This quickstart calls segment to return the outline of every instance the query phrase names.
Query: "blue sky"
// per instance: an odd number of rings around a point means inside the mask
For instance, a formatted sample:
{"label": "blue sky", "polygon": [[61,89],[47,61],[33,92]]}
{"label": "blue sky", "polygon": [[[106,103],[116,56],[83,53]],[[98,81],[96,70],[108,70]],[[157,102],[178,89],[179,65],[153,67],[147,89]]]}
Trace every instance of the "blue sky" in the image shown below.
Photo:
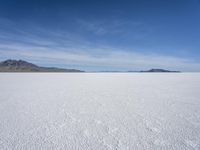
{"label": "blue sky", "polygon": [[143,70],[153,68],[160,68],[185,71],[200,71],[200,1],[198,0],[100,0],[20,0],[0,0],[0,60],[11,59],[23,59],[42,66],[52,66],[68,68],[75,68],[88,71],[117,70],[121,71],[132,70]]}

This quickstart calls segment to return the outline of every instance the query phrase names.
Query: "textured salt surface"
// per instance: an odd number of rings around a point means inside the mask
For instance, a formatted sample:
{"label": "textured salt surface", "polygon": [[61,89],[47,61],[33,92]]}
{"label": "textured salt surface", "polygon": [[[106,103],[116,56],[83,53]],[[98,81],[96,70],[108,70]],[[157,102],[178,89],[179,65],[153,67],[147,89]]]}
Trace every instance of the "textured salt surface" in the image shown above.
{"label": "textured salt surface", "polygon": [[57,73],[18,73],[4,73],[0,75],[0,149],[4,150],[8,149],[25,150],[43,150],[56,149],[83,150],[87,149],[96,150],[124,150],[128,149],[133,150],[140,150],[145,149],[155,150],[159,149],[172,150],[200,150],[200,74],[196,73],[164,73],[160,74],[130,73]]}

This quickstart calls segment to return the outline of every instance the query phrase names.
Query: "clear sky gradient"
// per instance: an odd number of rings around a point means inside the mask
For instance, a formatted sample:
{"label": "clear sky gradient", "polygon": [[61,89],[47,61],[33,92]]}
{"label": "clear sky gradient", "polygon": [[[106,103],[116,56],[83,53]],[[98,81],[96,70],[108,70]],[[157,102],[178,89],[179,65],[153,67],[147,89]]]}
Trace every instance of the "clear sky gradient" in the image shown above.
{"label": "clear sky gradient", "polygon": [[29,61],[38,65],[80,69],[88,71],[108,71],[117,70],[121,71],[132,70],[143,70],[153,68],[159,68],[184,71],[200,71],[200,0],[103,0],[0,0],[0,60],[11,59],[21,59]]}

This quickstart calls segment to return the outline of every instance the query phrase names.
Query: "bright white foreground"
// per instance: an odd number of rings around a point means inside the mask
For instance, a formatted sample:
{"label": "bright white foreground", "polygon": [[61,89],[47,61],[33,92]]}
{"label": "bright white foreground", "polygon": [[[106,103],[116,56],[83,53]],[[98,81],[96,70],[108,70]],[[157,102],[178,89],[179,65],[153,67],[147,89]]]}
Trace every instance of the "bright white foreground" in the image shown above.
{"label": "bright white foreground", "polygon": [[200,74],[196,73],[163,73],[159,74],[141,73],[60,73],[2,73],[0,76],[0,149],[3,150],[41,150],[59,149],[76,150],[127,150],[125,149],[134,150],[155,150],[159,149],[168,150],[200,150]]}

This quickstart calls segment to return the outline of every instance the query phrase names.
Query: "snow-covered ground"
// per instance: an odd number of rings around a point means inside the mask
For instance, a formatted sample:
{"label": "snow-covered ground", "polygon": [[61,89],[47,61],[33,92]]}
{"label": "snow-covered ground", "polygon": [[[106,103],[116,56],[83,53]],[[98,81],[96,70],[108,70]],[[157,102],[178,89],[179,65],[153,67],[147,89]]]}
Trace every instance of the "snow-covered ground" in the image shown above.
{"label": "snow-covered ground", "polygon": [[159,149],[168,150],[200,150],[200,73],[100,73],[2,73],[0,76],[0,150],[47,150],[54,149],[59,150],[63,149],[70,150],[138,150],[155,150]]}

